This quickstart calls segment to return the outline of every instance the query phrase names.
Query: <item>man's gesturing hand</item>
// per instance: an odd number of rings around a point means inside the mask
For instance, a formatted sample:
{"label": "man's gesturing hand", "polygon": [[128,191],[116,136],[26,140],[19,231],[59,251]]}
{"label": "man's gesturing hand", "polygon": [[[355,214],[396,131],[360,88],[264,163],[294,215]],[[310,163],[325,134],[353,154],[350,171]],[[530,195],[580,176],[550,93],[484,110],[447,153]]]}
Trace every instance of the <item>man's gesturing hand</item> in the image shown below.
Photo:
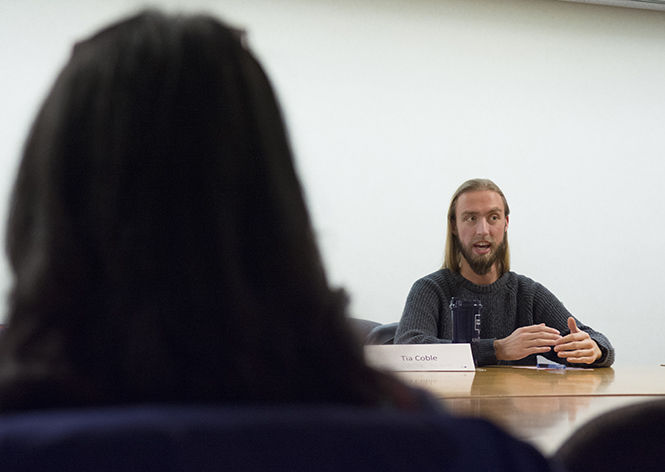
{"label": "man's gesturing hand", "polygon": [[590,338],[589,334],[579,329],[573,317],[569,317],[567,321],[570,330],[570,334],[560,338],[556,343],[554,350],[560,357],[571,363],[580,363],[591,364],[601,357],[602,353],[596,342]]}
{"label": "man's gesturing hand", "polygon": [[540,354],[550,351],[552,346],[556,345],[562,338],[559,331],[542,323],[537,325],[532,325],[518,328],[514,331],[508,337],[494,341],[495,352],[497,360],[517,360],[533,354]]}

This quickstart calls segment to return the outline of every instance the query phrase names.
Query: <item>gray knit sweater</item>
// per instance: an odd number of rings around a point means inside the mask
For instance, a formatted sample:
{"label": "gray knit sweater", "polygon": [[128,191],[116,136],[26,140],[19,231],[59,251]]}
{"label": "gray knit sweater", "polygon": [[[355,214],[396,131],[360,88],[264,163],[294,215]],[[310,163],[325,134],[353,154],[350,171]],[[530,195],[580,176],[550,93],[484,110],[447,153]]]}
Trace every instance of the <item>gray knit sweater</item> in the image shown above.
{"label": "gray knit sweater", "polygon": [[[481,339],[472,343],[472,352],[478,365],[503,364],[535,364],[537,356],[533,355],[518,361],[497,361],[493,341],[506,337],[519,327],[543,323],[560,331],[562,335],[568,334],[567,319],[572,316],[558,299],[542,285],[524,276],[509,271],[491,285],[476,285],[448,269],[442,269],[420,279],[415,282],[408,296],[402,317],[396,334],[395,343],[400,344],[449,343],[452,336],[451,318],[449,304],[451,297],[456,297],[480,300],[482,305],[481,316]],[[609,367],[614,361],[614,350],[609,341],[604,335],[583,324],[575,317],[579,329],[588,333],[601,349],[603,355],[591,367]],[[542,355],[558,363],[565,363],[553,350]],[[574,366],[586,366],[581,363]]]}

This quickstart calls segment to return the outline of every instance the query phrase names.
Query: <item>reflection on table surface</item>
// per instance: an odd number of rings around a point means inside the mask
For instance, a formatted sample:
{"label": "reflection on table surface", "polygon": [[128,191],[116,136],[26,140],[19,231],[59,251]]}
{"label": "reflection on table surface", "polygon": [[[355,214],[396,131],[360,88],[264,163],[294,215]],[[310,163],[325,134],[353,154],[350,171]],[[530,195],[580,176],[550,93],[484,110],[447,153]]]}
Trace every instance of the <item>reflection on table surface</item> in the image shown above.
{"label": "reflection on table surface", "polygon": [[632,403],[665,397],[665,367],[655,366],[618,368],[547,370],[512,367],[495,367],[481,368],[474,372],[401,372],[396,374],[408,383],[427,389],[442,400],[447,409],[455,414],[486,418],[502,426],[518,437],[534,444],[546,453],[553,452],[566,437],[582,424],[601,413]]}

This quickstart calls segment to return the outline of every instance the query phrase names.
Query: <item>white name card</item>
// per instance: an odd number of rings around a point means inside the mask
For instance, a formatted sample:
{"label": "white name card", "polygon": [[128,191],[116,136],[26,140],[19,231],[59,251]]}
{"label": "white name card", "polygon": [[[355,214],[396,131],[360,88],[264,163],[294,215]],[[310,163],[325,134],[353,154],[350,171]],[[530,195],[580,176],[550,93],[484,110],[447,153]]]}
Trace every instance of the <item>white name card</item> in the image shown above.
{"label": "white name card", "polygon": [[475,371],[470,344],[398,344],[396,345],[368,345],[364,346],[366,363],[378,369],[393,371]]}

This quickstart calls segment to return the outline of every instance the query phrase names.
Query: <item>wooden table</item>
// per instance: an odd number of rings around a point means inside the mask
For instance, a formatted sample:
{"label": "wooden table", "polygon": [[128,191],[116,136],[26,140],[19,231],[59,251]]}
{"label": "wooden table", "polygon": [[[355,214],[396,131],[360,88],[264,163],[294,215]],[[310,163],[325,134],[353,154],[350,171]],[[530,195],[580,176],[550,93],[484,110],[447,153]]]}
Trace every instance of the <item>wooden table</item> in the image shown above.
{"label": "wooden table", "polygon": [[401,372],[396,374],[409,383],[427,389],[443,401],[448,410],[456,414],[486,418],[500,425],[516,436],[532,443],[546,454],[553,452],[577,427],[599,414],[628,404],[665,397],[665,367],[655,365],[640,367],[621,367],[594,369],[545,370],[532,368],[508,367],[492,367],[480,368],[475,372]]}

